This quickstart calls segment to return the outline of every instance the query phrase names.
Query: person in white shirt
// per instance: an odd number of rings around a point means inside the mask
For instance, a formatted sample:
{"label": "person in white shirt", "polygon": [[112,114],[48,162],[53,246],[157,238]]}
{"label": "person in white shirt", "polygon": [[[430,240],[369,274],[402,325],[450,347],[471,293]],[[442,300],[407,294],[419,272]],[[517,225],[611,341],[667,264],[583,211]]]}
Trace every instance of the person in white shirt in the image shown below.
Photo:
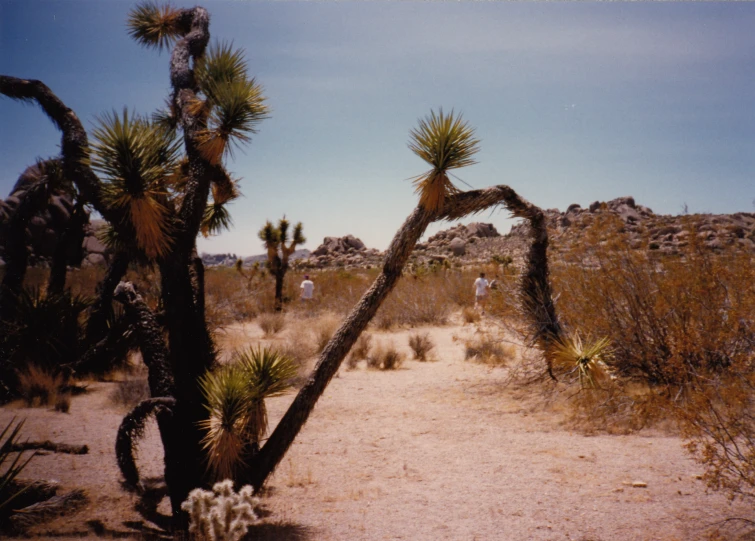
{"label": "person in white shirt", "polygon": [[487,299],[487,291],[489,287],[489,283],[485,277],[485,273],[481,271],[479,278],[476,279],[474,283],[475,295],[475,307],[479,306],[484,314],[485,307],[485,303]]}
{"label": "person in white shirt", "polygon": [[301,293],[301,301],[310,301],[313,299],[314,283],[309,279],[309,275],[305,275],[304,280],[300,285]]}

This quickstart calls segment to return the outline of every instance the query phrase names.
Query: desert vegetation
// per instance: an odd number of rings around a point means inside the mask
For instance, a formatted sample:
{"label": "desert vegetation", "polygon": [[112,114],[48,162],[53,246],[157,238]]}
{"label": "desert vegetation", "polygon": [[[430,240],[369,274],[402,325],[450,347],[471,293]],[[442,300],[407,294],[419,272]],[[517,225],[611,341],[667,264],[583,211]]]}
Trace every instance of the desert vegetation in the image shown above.
{"label": "desert vegetation", "polygon": [[[146,117],[125,110],[102,114],[89,138],[77,117],[43,82],[0,75],[0,94],[39,105],[62,132],[61,156],[38,162],[23,174],[26,188],[5,228],[11,232],[0,294],[0,398],[69,413],[80,380],[119,376],[109,401],[128,410],[116,430],[114,456],[126,488],[142,497],[164,491],[170,501],[171,529],[199,538],[242,538],[259,517],[253,509],[272,476],[290,454],[294,443],[345,360],[350,376],[395,382],[413,370],[425,374],[443,364],[437,336],[426,329],[455,327],[463,360],[460,371],[481,369],[507,375],[501,383],[566,404],[583,430],[626,434],[665,423],[702,466],[707,487],[755,504],[755,269],[752,252],[743,247],[712,251],[689,223],[684,243],[663,252],[650,231],[643,240],[649,249],[637,251],[622,222],[598,216],[582,231],[580,243],[553,244],[545,213],[504,184],[466,192],[453,183],[451,171],[470,165],[480,147],[473,128],[458,114],[432,111],[410,131],[409,148],[430,167],[413,179],[419,201],[395,235],[378,268],[306,268],[317,286],[315,302],[294,303],[305,270],[288,259],[305,240],[301,223],[267,222],[258,233],[268,256],[263,266],[205,269],[196,249],[196,236],[216,234],[232,225],[226,205],[240,195],[238,183],[225,168],[232,147],[248,143],[268,111],[261,86],[249,75],[243,53],[222,42],[210,45],[209,16],[204,8],[178,9],[142,3],[132,10],[127,27],[136,42],[148,48],[171,48],[169,108]],[[529,244],[522,260],[498,253],[485,265],[409,264],[412,253],[431,222],[455,220],[501,206],[527,224]],[[47,270],[29,267],[20,227],[63,193],[74,202],[59,247]],[[22,422],[10,421],[0,437],[0,521],[7,522],[13,500],[25,490],[15,481],[32,459],[17,448]],[[111,253],[107,269],[67,271],[72,246],[81,240],[85,206],[96,210],[107,221],[101,235]],[[154,419],[162,449],[164,489],[152,490],[136,453]],[[472,282],[481,269],[497,279],[485,315],[473,309]],[[238,349],[219,350],[222,334],[251,323],[261,333]],[[269,405],[280,408],[268,430]],[[412,476],[406,462],[401,475]]]}

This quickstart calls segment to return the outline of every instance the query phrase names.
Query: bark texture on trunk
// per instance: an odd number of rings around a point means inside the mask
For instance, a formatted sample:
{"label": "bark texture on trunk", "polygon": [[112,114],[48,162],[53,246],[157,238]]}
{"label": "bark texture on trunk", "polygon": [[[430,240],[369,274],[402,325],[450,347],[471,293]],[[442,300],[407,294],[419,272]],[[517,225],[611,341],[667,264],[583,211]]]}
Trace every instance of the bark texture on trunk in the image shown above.
{"label": "bark texture on trunk", "polygon": [[[412,213],[398,231],[387,251],[380,275],[342,324],[321,354],[312,374],[300,391],[283,417],[251,464],[249,475],[244,481],[250,484],[258,491],[283,458],[299,432],[306,422],[315,405],[351,348],[375,314],[382,303],[395,286],[412,251],[429,224],[437,220],[454,220],[502,204],[515,214],[533,221],[543,216],[540,209],[522,198],[509,186],[501,185],[485,189],[460,193],[447,198],[443,207],[438,213],[430,212],[420,205]],[[537,236],[538,248],[533,254],[539,257],[547,246],[547,232],[542,228],[532,227],[540,236],[544,231],[544,238]]]}
{"label": "bark texture on trunk", "polygon": [[[89,221],[89,217],[84,208],[83,202],[79,201],[75,206],[72,212],[69,220],[64,230],[60,236],[51,263],[50,273],[47,290],[48,294],[59,294],[64,292],[67,272],[67,267],[71,258],[71,254],[78,248],[79,255],[81,251],[80,247],[84,237],[84,228]],[[80,264],[81,259],[79,258],[77,265]]]}
{"label": "bark texture on trunk", "polygon": [[0,285],[0,321],[12,321],[16,314],[16,305],[18,297],[22,290],[24,280],[28,265],[28,253],[26,231],[29,222],[47,196],[47,187],[43,178],[28,187],[11,217],[7,227],[7,234],[4,257],[6,263],[3,279]]}
{"label": "bark texture on trunk", "polygon": [[112,302],[115,288],[127,272],[130,258],[126,252],[119,251],[114,254],[102,282],[97,285],[97,297],[90,311],[85,334],[85,342],[90,347],[104,339],[108,332],[108,323],[112,318]]}

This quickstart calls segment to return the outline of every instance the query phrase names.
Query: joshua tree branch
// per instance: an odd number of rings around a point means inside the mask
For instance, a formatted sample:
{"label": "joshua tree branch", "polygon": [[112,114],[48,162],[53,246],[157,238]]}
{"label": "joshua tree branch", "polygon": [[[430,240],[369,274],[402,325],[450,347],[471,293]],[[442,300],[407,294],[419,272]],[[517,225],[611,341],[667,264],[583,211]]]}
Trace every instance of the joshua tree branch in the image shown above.
{"label": "joshua tree branch", "polygon": [[157,322],[153,313],[144,302],[141,296],[137,294],[131,282],[122,282],[115,288],[114,299],[122,303],[126,311],[127,317],[132,320],[139,338],[139,343],[144,362],[149,370],[149,385],[152,396],[173,396],[173,380],[171,368],[168,359],[168,353],[163,338],[163,332],[161,327]]}
{"label": "joshua tree branch", "polygon": [[88,164],[89,158],[89,150],[87,134],[74,111],[69,108],[40,80],[26,80],[8,76],[0,75],[0,93],[14,99],[37,103],[62,133],[61,145],[64,175],[73,180],[83,196],[106,220],[115,225],[121,222],[119,214],[106,206],[102,199],[102,188],[101,183]]}
{"label": "joshua tree branch", "polygon": [[[510,187],[502,185],[486,189],[462,193],[449,197],[440,213],[430,212],[421,205],[416,208],[398,231],[387,251],[381,273],[337,331],[321,354],[313,372],[251,465],[248,479],[243,480],[259,490],[280,462],[300,430],[306,422],[316,403],[351,348],[396,284],[411,253],[427,227],[433,221],[444,219],[456,219],[479,212],[496,205],[502,204],[517,215],[528,218],[531,222],[537,248],[530,251],[530,264],[542,264],[541,256],[547,247],[547,233],[540,209],[521,198]],[[540,269],[533,280],[539,285],[543,279],[547,285],[547,258],[545,270]],[[524,280],[521,287],[528,287],[529,282]]]}

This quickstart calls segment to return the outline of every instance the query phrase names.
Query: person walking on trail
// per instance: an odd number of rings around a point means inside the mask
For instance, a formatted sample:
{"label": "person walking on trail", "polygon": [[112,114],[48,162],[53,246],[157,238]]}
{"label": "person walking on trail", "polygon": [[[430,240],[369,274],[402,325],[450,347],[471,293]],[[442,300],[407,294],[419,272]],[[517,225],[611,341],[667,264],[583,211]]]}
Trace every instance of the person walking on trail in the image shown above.
{"label": "person walking on trail", "polygon": [[474,284],[475,294],[475,307],[479,307],[484,315],[485,309],[485,305],[487,298],[488,289],[490,285],[485,277],[485,273],[481,272],[479,277],[475,280]]}
{"label": "person walking on trail", "polygon": [[300,285],[301,293],[301,301],[305,302],[313,300],[314,284],[309,278],[309,275],[305,275],[304,279]]}

